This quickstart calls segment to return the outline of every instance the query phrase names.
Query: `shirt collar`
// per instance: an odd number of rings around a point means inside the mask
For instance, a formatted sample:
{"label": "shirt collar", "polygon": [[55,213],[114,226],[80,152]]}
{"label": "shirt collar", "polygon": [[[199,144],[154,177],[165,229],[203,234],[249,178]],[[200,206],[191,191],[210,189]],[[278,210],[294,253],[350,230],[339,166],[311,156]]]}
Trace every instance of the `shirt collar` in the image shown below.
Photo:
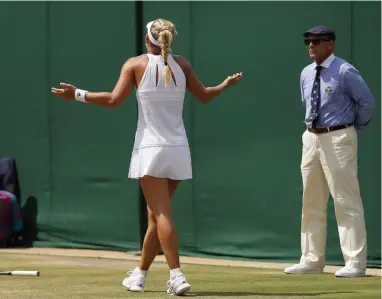
{"label": "shirt collar", "polygon": [[[320,64],[321,66],[325,68],[329,68],[329,67],[335,58],[335,55],[332,53],[325,61]],[[316,62],[315,65],[316,66],[317,66]]]}

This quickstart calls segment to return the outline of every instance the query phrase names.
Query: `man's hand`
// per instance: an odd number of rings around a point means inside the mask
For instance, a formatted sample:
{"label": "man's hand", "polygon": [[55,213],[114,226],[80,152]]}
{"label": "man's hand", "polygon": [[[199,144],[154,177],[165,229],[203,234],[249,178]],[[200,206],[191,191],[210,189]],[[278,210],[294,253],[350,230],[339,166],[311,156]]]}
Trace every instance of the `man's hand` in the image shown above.
{"label": "man's hand", "polygon": [[60,83],[61,89],[52,87],[51,92],[56,95],[64,99],[65,100],[75,100],[75,93],[76,87],[70,84],[62,83]]}

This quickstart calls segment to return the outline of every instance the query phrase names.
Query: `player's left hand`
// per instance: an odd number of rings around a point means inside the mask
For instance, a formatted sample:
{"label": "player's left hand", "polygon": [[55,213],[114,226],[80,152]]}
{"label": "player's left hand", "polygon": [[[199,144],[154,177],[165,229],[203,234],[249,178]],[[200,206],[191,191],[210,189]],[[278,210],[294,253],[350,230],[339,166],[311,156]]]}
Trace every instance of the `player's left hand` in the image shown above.
{"label": "player's left hand", "polygon": [[229,87],[235,84],[241,79],[243,75],[241,71],[240,73],[233,74],[232,76],[228,76],[225,80],[224,82],[227,88],[228,87]]}
{"label": "player's left hand", "polygon": [[51,92],[56,95],[64,99],[65,100],[75,100],[75,93],[76,87],[70,84],[63,83],[59,83],[62,88],[56,88],[52,87]]}

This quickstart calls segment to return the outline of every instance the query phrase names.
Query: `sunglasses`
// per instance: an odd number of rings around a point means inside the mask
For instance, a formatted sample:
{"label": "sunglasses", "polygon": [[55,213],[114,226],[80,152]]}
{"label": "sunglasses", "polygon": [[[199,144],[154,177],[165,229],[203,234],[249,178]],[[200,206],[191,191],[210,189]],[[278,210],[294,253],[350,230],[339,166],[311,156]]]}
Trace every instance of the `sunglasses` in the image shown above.
{"label": "sunglasses", "polygon": [[322,42],[324,41],[328,41],[330,40],[326,38],[324,39],[310,39],[306,38],[305,40],[304,38],[304,44],[307,46],[311,44],[309,43],[313,43],[313,45],[318,45]]}

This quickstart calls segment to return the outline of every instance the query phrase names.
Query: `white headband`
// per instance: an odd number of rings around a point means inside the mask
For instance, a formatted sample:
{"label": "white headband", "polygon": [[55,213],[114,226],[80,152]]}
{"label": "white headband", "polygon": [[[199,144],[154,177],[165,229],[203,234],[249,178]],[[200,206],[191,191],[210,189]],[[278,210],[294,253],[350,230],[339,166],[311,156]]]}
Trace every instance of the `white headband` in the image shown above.
{"label": "white headband", "polygon": [[147,32],[150,41],[152,41],[150,42],[156,46],[159,46],[159,44],[154,38],[151,33],[151,27],[154,22],[155,21],[153,21],[149,22],[146,26],[146,27],[148,31],[148,34]]}

